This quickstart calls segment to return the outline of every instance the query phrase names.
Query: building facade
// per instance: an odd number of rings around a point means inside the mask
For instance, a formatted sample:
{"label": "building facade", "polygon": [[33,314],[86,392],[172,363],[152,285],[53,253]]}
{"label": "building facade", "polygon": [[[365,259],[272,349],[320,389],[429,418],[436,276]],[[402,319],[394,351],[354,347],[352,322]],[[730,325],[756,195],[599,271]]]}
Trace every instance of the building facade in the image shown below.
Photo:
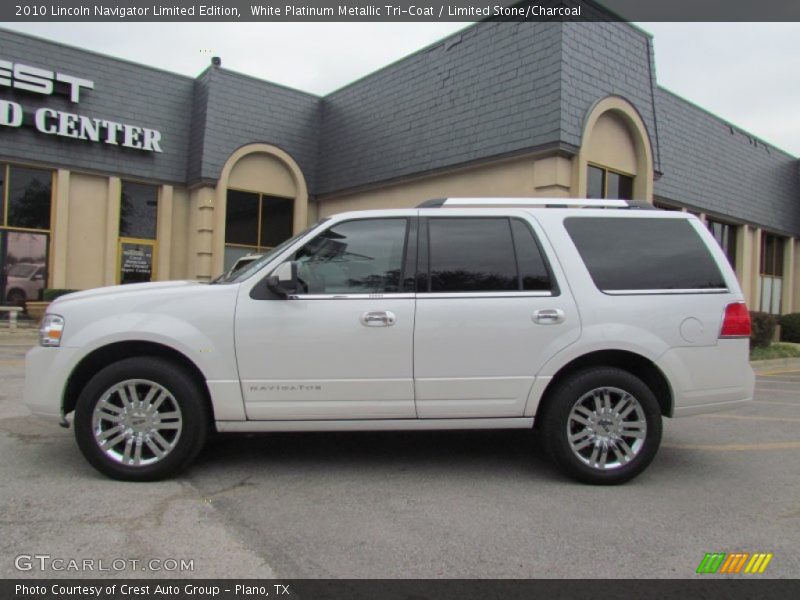
{"label": "building facade", "polygon": [[427,199],[454,196],[618,197],[645,200],[662,208],[692,211],[707,223],[734,266],[751,309],[783,314],[800,310],[800,161],[658,86],[651,36],[628,23],[482,23],[472,26],[321,98],[214,66],[191,78],[0,29],[0,180],[3,204],[0,243],[3,303],[18,303],[39,297],[45,288],[79,289],[140,281],[176,279],[212,279],[243,254],[264,251],[322,217],[347,210],[414,206]]}

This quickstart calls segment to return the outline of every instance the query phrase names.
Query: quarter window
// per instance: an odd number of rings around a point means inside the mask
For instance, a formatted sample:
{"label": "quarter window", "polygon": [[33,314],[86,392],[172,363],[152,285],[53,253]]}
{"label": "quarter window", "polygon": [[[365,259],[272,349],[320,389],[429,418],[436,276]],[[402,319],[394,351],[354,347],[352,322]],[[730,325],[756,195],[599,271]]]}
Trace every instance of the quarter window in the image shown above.
{"label": "quarter window", "polygon": [[683,219],[571,217],[565,219],[565,226],[598,289],[608,291],[683,290],[726,289],[725,281],[711,254],[690,223]]}
{"label": "quarter window", "polygon": [[431,218],[429,222],[429,287],[420,291],[449,293],[468,292],[500,292],[551,289],[550,276],[540,250],[528,225],[516,219],[500,218]]}
{"label": "quarter window", "polygon": [[292,259],[298,263],[298,277],[306,287],[306,294],[349,294],[394,293],[401,291],[402,266],[407,236],[407,220],[402,218],[349,221],[337,224],[317,236],[296,252]]}

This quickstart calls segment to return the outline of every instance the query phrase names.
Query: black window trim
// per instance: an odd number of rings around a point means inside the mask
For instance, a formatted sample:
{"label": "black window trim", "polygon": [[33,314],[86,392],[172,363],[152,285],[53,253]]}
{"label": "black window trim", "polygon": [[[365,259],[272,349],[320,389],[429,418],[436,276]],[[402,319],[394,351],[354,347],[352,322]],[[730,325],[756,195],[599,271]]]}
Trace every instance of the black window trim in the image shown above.
{"label": "black window trim", "polygon": [[[494,298],[549,297],[555,297],[560,296],[560,287],[551,266],[549,258],[541,244],[539,237],[527,219],[514,215],[438,215],[429,217],[420,217],[419,233],[419,242],[416,298],[422,299]],[[517,270],[517,278],[519,283],[521,276],[519,268],[519,258],[511,224],[512,219],[518,220],[529,228],[550,280],[551,287],[550,291],[522,290],[505,291],[435,292],[431,291],[430,247],[430,236],[429,221],[435,219],[488,219],[505,219],[509,227]]]}

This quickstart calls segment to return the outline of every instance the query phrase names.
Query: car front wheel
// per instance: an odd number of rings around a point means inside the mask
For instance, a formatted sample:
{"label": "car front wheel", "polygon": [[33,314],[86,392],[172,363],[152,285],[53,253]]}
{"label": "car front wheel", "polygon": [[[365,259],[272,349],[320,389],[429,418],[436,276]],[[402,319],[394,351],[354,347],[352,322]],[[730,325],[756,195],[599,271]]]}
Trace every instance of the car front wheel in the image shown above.
{"label": "car front wheel", "polygon": [[660,444],[662,429],[660,407],[653,393],[641,379],[624,370],[611,367],[594,367],[573,374],[556,388],[544,408],[537,429],[546,451],[556,464],[570,476],[586,483],[607,485],[624,483],[641,473],[652,461]]}
{"label": "car front wheel", "polygon": [[149,357],[135,357],[122,360],[105,367],[92,378],[82,391],[77,402],[74,421],[76,440],[84,456],[97,470],[114,479],[133,481],[151,481],[171,476],[186,467],[193,460],[204,444],[208,426],[208,413],[201,389],[196,381],[178,365],[164,359]]}

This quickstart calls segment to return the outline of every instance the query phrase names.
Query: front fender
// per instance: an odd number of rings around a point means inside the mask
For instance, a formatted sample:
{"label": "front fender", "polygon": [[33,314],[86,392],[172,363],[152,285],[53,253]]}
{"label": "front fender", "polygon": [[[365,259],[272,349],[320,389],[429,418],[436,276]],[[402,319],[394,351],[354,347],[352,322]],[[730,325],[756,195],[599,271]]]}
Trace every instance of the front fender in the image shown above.
{"label": "front fender", "polygon": [[185,356],[197,366],[206,380],[238,380],[238,373],[235,361],[232,320],[230,316],[226,328],[214,327],[201,330],[194,324],[172,315],[145,313],[127,313],[105,317],[86,325],[69,337],[65,347],[79,350],[72,355],[72,360],[76,364],[86,356],[101,348],[115,343],[140,341],[157,343],[172,348]]}

